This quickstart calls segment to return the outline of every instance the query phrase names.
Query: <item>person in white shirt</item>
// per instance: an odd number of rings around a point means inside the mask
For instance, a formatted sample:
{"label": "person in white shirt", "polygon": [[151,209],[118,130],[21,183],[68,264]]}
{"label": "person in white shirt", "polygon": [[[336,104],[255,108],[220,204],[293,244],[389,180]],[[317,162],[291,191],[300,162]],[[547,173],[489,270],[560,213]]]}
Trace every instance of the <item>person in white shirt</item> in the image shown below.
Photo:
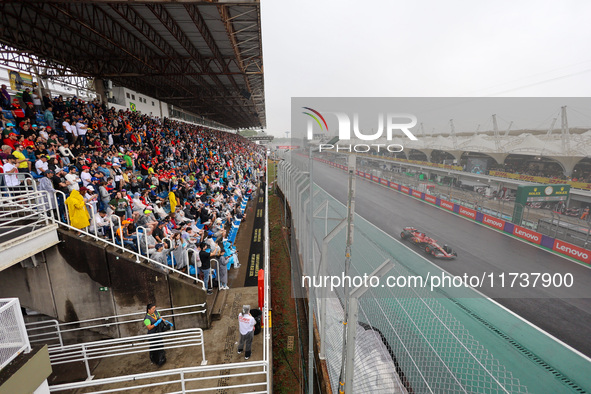
{"label": "person in white shirt", "polygon": [[48,157],[45,155],[41,155],[39,159],[36,161],[35,166],[36,169],[38,174],[41,175],[46,171],[48,170],[48,165],[47,160],[48,162]]}
{"label": "person in white shirt", "polygon": [[92,221],[90,225],[90,233],[94,234],[96,228],[96,233],[100,235],[107,236],[110,232],[109,221],[109,217],[105,211],[101,210],[94,216]]}
{"label": "person in white shirt", "polygon": [[83,186],[87,187],[91,182],[92,181],[92,177],[89,171],[90,171],[90,168],[87,166],[83,166],[82,168],[82,172],[80,175],[80,177],[83,183]]}
{"label": "person in white shirt", "polygon": [[75,133],[75,126],[72,126],[69,122],[69,118],[67,118],[63,121],[62,126],[63,130],[67,137],[70,144],[74,144],[77,138],[77,133]]}
{"label": "person in white shirt", "polygon": [[84,122],[82,118],[80,119],[79,119],[75,126],[76,128],[77,133],[81,140],[82,145],[86,147],[86,140],[87,126]]}
{"label": "person in white shirt", "polygon": [[245,359],[248,360],[251,355],[251,348],[256,322],[255,318],[250,314],[250,305],[243,305],[242,313],[239,314],[238,318],[239,324],[240,340],[238,346],[238,354],[241,354],[244,349],[245,352]]}
{"label": "person in white shirt", "polygon": [[67,182],[68,190],[70,191],[75,190],[79,190],[79,185],[80,179],[76,173],[77,169],[73,166],[71,166],[68,174],[64,175]]}
{"label": "person in white shirt", "polygon": [[71,161],[73,161],[75,158],[73,154],[69,148],[67,144],[64,145],[60,145],[58,148],[59,153],[60,151],[60,155],[64,164],[66,165],[70,165]]}
{"label": "person in white shirt", "polygon": [[18,170],[16,163],[17,158],[13,155],[9,155],[6,160],[6,162],[3,166],[3,170],[5,174],[5,180],[7,188],[15,188],[19,186],[20,182],[16,174]]}
{"label": "person in white shirt", "polygon": [[[49,138],[49,135],[45,127],[43,127],[39,130],[39,134],[46,142]],[[35,126],[37,125],[32,125]]]}

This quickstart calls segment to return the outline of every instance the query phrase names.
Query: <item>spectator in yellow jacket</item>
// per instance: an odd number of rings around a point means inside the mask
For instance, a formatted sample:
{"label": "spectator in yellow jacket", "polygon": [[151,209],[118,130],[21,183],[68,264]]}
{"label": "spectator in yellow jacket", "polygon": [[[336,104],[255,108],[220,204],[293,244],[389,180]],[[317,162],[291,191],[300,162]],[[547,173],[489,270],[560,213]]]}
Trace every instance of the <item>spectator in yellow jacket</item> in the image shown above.
{"label": "spectator in yellow jacket", "polygon": [[75,189],[71,191],[69,196],[65,202],[68,208],[70,223],[74,228],[82,229],[89,226],[90,224],[88,211],[87,211],[83,195],[86,191],[86,187],[82,187],[79,191]]}
{"label": "spectator in yellow jacket", "polygon": [[170,213],[175,213],[176,207],[178,204],[176,198],[176,194],[175,196],[174,192],[177,188],[175,185],[169,193],[168,197],[170,205]]}

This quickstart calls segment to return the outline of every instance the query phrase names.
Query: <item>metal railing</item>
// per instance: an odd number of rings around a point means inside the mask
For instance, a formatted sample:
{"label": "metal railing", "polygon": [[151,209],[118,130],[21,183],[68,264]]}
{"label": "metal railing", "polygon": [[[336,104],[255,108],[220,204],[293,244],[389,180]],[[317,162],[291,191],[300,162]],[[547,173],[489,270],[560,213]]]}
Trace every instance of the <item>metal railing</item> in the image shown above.
{"label": "metal railing", "polygon": [[23,352],[27,353],[31,351],[31,347],[28,338],[18,298],[10,298],[8,299],[0,299],[0,370],[6,366],[20,354]]}
{"label": "metal railing", "polygon": [[[116,392],[141,392],[148,388],[157,388],[158,392],[162,392],[178,394],[182,393],[217,392],[231,390],[248,389],[250,393],[256,394],[271,393],[266,386],[269,380],[264,378],[268,375],[268,364],[264,361],[251,361],[247,362],[200,366],[121,376],[96,380],[50,386],[50,392],[60,392],[82,388],[101,387],[96,391],[85,391],[86,394],[104,394]],[[243,383],[243,377],[250,380],[259,375],[261,382]],[[223,387],[217,386],[221,379],[224,383]],[[127,382],[126,387],[120,387]]]}
{"label": "metal railing", "polygon": [[0,227],[3,231],[1,237],[5,238],[9,235],[20,232],[27,228],[29,232],[38,228],[46,226],[52,222],[53,214],[47,201],[49,201],[48,193],[43,191],[31,191],[31,192],[2,197],[2,204],[0,208]]}
{"label": "metal railing", "polygon": [[[111,240],[102,238],[97,235],[90,232],[88,227],[81,229],[74,227],[69,223],[69,219],[67,219],[67,223],[60,219],[50,218],[61,225],[72,230],[79,232],[96,240],[96,241],[103,242],[109,245],[131,254],[135,257],[137,263],[140,263],[142,259],[150,263],[161,267],[164,269],[172,271],[183,277],[196,281],[197,285],[199,283],[204,290],[205,286],[202,280],[192,276],[173,267],[168,266],[143,255],[140,253],[125,247],[125,243],[123,241],[123,233],[121,230],[118,238],[121,243],[117,243],[116,238],[116,230],[113,226],[113,219],[118,224],[118,228],[122,228],[121,223],[121,219],[115,215],[110,216],[109,224],[111,232]],[[66,218],[69,218],[69,212],[66,204],[63,208],[65,211]],[[58,205],[56,194],[53,197],[57,208]]]}
{"label": "metal railing", "polygon": [[271,394],[273,385],[272,382],[272,372],[271,345],[271,335],[269,329],[270,316],[271,298],[271,289],[269,280],[270,276],[270,246],[269,223],[269,217],[268,190],[269,186],[268,177],[268,158],[265,162],[265,167],[267,170],[265,174],[265,214],[264,237],[264,303],[262,313],[263,335],[263,360],[266,364],[267,372],[266,381],[267,383],[266,392]]}
{"label": "metal railing", "polygon": [[156,347],[163,350],[196,346],[201,346],[201,350],[202,358],[201,365],[207,365],[204,348],[203,331],[199,328],[190,328],[192,329],[179,330],[121,338],[48,348],[51,365],[56,365],[79,362],[83,362],[85,366],[88,380],[92,379],[89,361],[99,359],[122,356],[139,353],[144,353],[154,349]]}
{"label": "metal railing", "polygon": [[[26,323],[27,332],[31,343],[48,343],[49,347],[64,346],[64,334],[72,333],[77,331],[90,330],[133,323],[143,323],[145,312],[135,312],[133,313],[102,317],[77,321],[73,322],[60,323],[56,320],[48,320]],[[185,306],[162,309],[158,310],[163,318],[172,318],[196,314],[202,314],[206,312],[206,309],[194,311],[182,312],[190,308],[205,308],[206,303]],[[60,344],[49,344],[55,340]]]}

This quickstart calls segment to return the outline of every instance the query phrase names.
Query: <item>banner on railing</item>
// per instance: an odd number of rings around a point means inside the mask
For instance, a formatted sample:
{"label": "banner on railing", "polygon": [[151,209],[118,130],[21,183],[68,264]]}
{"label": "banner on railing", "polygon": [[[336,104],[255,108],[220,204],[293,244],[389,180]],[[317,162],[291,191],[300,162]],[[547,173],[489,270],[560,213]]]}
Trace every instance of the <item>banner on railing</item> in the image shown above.
{"label": "banner on railing", "polygon": [[591,265],[591,251],[587,250],[575,245],[556,239],[554,241],[554,245],[552,249],[560,253],[565,254],[583,262]]}
{"label": "banner on railing", "polygon": [[501,230],[504,230],[505,225],[505,221],[501,219],[484,214],[483,216],[482,223],[494,228]]}
{"label": "banner on railing", "polygon": [[518,237],[526,240],[536,244],[540,244],[542,240],[542,234],[536,232],[520,226],[516,225],[514,225],[513,232],[514,235]]}
{"label": "banner on railing", "polygon": [[440,205],[441,207],[446,209],[450,211],[454,211],[454,203],[444,200],[440,200]]}
{"label": "banner on railing", "polygon": [[460,206],[459,209],[459,214],[463,216],[471,219],[476,220],[476,210]]}

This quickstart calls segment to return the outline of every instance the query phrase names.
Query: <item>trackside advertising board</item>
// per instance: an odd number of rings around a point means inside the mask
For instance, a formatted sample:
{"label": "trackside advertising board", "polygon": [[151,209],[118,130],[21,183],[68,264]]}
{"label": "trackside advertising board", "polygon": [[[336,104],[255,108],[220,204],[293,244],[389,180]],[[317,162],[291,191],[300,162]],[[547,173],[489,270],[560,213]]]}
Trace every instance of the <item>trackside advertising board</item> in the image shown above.
{"label": "trackside advertising board", "polygon": [[[591,264],[591,251],[564,241],[545,236],[535,231],[510,223],[498,218],[485,214],[478,213],[476,210],[464,207],[445,200],[439,200],[434,196],[416,191],[408,187],[373,176],[357,170],[355,174],[400,191],[405,194],[414,196],[435,205],[439,202],[439,206],[451,212],[457,213],[462,216],[481,222],[487,226],[512,234],[520,238],[538,245],[549,247],[553,250],[587,264]],[[315,159],[333,166],[346,170],[348,167],[320,159]],[[557,194],[561,196],[569,191],[562,185],[557,189],[553,184]],[[549,188],[546,190],[542,189],[548,195],[552,195]],[[535,194],[538,190],[533,191]]]}
{"label": "trackside advertising board", "polygon": [[591,251],[582,248],[563,241],[561,240],[555,239],[554,242],[553,250],[572,257],[585,263],[591,264]]}
{"label": "trackside advertising board", "polygon": [[534,243],[536,244],[540,244],[542,240],[542,236],[541,234],[523,227],[516,225],[515,225],[513,229],[513,234],[518,237]]}

